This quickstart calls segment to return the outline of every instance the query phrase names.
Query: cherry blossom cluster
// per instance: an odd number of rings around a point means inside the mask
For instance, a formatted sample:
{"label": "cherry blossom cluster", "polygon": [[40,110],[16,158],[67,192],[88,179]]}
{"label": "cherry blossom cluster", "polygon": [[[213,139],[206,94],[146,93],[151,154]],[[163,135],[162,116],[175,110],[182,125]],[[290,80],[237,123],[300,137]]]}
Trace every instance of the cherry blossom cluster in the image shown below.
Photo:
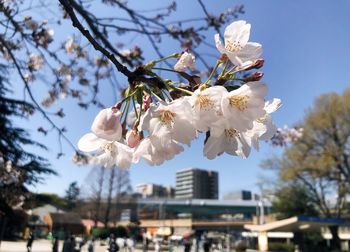
{"label": "cherry blossom cluster", "polygon": [[282,127],[284,128],[278,128],[275,134],[271,139],[271,144],[274,146],[284,147],[291,143],[293,143],[302,138],[303,134],[303,128],[290,128],[287,126]]}
{"label": "cherry blossom cluster", "polygon": [[[242,20],[231,23],[225,30],[223,43],[219,34],[215,35],[216,47],[220,53],[217,62],[207,80],[202,82],[196,74],[196,60],[194,55],[187,51],[148,63],[142,69],[159,80],[157,85],[141,82],[131,85],[123,92],[124,98],[113,106],[99,112],[92,124],[91,132],[84,135],[78,142],[78,146],[81,151],[93,153],[93,161],[108,167],[115,165],[121,168],[127,168],[133,163],[137,163],[142,159],[146,160],[150,165],[159,165],[168,160],[184,150],[183,145],[188,145],[202,133],[206,135],[203,153],[208,159],[213,159],[224,153],[245,158],[249,156],[252,147],[259,150],[259,141],[265,141],[272,138],[277,129],[272,120],[271,114],[281,107],[281,101],[276,98],[266,102],[267,86],[261,81],[262,73],[248,71],[262,67],[264,61],[260,58],[262,53],[262,47],[259,43],[249,42],[251,25]],[[188,84],[176,82],[159,76],[152,70],[160,70],[169,71],[187,80]],[[179,58],[173,69],[156,68],[158,62]]]}

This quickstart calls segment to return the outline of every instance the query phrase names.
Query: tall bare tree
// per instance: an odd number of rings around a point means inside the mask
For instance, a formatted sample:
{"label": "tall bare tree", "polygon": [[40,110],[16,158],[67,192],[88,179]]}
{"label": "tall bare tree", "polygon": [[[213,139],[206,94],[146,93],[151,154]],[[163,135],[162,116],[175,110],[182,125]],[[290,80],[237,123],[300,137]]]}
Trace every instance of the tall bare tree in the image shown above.
{"label": "tall bare tree", "polygon": [[115,166],[113,167],[107,171],[106,175],[110,178],[108,178],[107,191],[107,198],[105,215],[104,219],[104,223],[107,228],[109,220],[110,219],[110,215],[112,204],[113,193],[115,189],[115,179],[117,171],[117,169]]}
{"label": "tall bare tree", "polygon": [[86,205],[89,209],[89,214],[88,218],[92,218],[94,221],[94,225],[97,226],[98,221],[101,221],[103,217],[101,216],[102,208],[102,204],[104,188],[106,183],[105,178],[106,169],[101,166],[94,166],[86,177],[82,186],[80,190],[84,209],[80,209],[79,211],[87,212]]}

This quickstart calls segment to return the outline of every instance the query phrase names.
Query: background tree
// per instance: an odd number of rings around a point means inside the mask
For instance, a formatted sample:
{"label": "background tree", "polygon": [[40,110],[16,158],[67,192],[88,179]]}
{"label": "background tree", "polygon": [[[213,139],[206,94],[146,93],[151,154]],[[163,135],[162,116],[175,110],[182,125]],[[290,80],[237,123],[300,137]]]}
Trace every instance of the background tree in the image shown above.
{"label": "background tree", "polygon": [[128,170],[120,169],[114,166],[106,171],[105,176],[105,181],[108,183],[105,189],[106,193],[106,207],[104,223],[107,226],[110,220],[111,214],[113,211],[113,218],[115,225],[120,215],[120,208],[119,203],[122,198],[126,196],[132,192],[131,184]]}
{"label": "background tree", "polygon": [[94,220],[94,224],[96,227],[99,221],[103,221],[102,206],[101,207],[102,202],[105,184],[106,183],[105,178],[105,174],[107,170],[101,166],[95,166],[91,168],[91,169],[88,175],[87,175],[81,188],[81,198],[83,202],[91,202],[91,204],[88,208],[84,207],[83,212],[88,214],[86,217]]}
{"label": "background tree", "polygon": [[25,204],[24,208],[27,209],[32,209],[34,208],[43,206],[47,204],[52,205],[60,209],[64,209],[66,206],[66,201],[64,198],[59,196],[59,195],[51,193],[32,193],[31,197],[30,198]]}
{"label": "background tree", "polygon": [[12,119],[26,119],[26,111],[31,111],[32,107],[29,103],[7,97],[10,91],[6,86],[8,83],[6,69],[0,64],[0,203],[0,242],[2,232],[5,228],[6,223],[11,223],[11,218],[16,218],[12,212],[13,208],[20,208],[26,200],[30,197],[30,193],[27,188],[31,185],[41,182],[45,175],[55,174],[48,163],[46,159],[26,150],[27,146],[32,146],[45,149],[45,147],[37,142],[31,139],[29,134],[22,128],[14,126]]}
{"label": "background tree", "polygon": [[115,191],[115,183],[116,173],[118,172],[116,167],[115,166],[113,167],[107,171],[106,175],[108,176],[107,180],[108,184],[107,192],[107,198],[105,215],[104,220],[105,227],[107,227],[109,221],[112,203],[113,192]]}
{"label": "background tree", "polygon": [[318,214],[309,191],[305,186],[294,183],[290,183],[292,184],[287,184],[280,187],[275,191],[274,196],[272,203],[272,210],[271,208],[272,213],[276,214],[277,219],[283,219],[295,216],[303,215],[308,216],[317,216]]}
{"label": "background tree", "polygon": [[74,209],[77,205],[78,200],[80,195],[80,190],[76,181],[75,181],[71,183],[70,184],[67,190],[66,191],[65,199],[66,201],[66,207],[69,211],[70,210]]}
{"label": "background tree", "polygon": [[[283,155],[278,159],[271,159],[263,165],[277,170],[281,180],[294,182],[308,190],[309,200],[313,204],[320,215],[326,217],[341,217],[348,212],[346,205],[346,197],[349,193],[350,175],[350,90],[346,90],[343,94],[339,95],[335,93],[331,93],[320,96],[315,102],[314,107],[307,112],[304,119],[299,125],[303,130],[303,136],[284,151]],[[332,247],[339,248],[338,226],[334,226],[330,228],[333,237]]]}

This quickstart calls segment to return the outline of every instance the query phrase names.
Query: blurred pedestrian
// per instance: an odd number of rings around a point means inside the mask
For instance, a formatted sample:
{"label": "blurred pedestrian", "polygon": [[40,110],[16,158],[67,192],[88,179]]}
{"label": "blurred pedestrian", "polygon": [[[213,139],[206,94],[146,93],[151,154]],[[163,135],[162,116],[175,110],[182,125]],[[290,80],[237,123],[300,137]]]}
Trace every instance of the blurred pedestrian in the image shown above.
{"label": "blurred pedestrian", "polygon": [[108,246],[110,246],[110,244],[111,244],[114,239],[115,241],[115,235],[112,233],[111,233],[108,240]]}
{"label": "blurred pedestrian", "polygon": [[94,237],[92,237],[88,242],[88,252],[94,252]]}
{"label": "blurred pedestrian", "polygon": [[209,252],[210,250],[211,244],[208,238],[206,237],[205,236],[203,244],[203,248],[204,252]]}
{"label": "blurred pedestrian", "polygon": [[53,240],[52,247],[52,252],[58,252],[59,244],[59,242],[58,237],[55,236]]}
{"label": "blurred pedestrian", "polygon": [[156,239],[154,239],[154,246],[155,252],[160,252],[160,245],[158,240]]}
{"label": "blurred pedestrian", "polygon": [[32,250],[32,246],[34,239],[34,235],[32,231],[30,231],[27,241],[27,246],[26,244],[27,250],[27,252],[31,252]]}
{"label": "blurred pedestrian", "polygon": [[72,252],[73,250],[70,237],[67,237],[63,244],[62,251],[63,252]]}
{"label": "blurred pedestrian", "polygon": [[143,233],[143,252],[147,252],[148,250],[148,246],[149,242],[147,236],[147,234],[145,233]]}
{"label": "blurred pedestrian", "polygon": [[125,242],[126,242],[124,238],[118,237],[116,240],[116,242],[120,251],[123,251],[121,252],[125,251]]}
{"label": "blurred pedestrian", "polygon": [[76,241],[75,236],[72,235],[70,238],[71,242],[71,250],[69,251],[74,252],[79,252],[80,250],[77,246],[77,245]]}
{"label": "blurred pedestrian", "polygon": [[113,237],[110,242],[109,245],[108,251],[111,252],[116,252],[120,249],[119,248],[114,237]]}
{"label": "blurred pedestrian", "polygon": [[190,252],[191,250],[192,243],[190,239],[188,238],[187,237],[184,241],[184,252]]}
{"label": "blurred pedestrian", "polygon": [[128,252],[134,252],[135,247],[135,243],[133,239],[134,238],[129,237],[131,238],[127,238],[126,245],[127,243]]}

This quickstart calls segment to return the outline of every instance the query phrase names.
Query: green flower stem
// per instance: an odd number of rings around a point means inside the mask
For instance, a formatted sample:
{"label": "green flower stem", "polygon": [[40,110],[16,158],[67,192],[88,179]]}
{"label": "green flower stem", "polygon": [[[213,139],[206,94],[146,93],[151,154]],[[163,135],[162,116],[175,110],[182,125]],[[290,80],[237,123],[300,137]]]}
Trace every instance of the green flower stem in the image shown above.
{"label": "green flower stem", "polygon": [[224,67],[221,73],[220,74],[218,79],[219,79],[225,75],[228,63],[228,60],[226,60],[224,64]]}
{"label": "green flower stem", "polygon": [[180,73],[179,72],[171,69],[166,68],[162,68],[154,67],[151,69],[158,70],[167,71],[176,73]]}
{"label": "green flower stem", "polygon": [[162,58],[161,58],[157,60],[153,61],[155,62],[155,64],[160,62],[165,61],[172,58],[177,58],[178,56],[178,54],[173,54],[166,57]]}
{"label": "green flower stem", "polygon": [[210,83],[211,78],[213,77],[216,72],[217,69],[220,64],[220,61],[217,61],[215,66],[208,78],[205,82],[204,84],[206,84]]}
{"label": "green flower stem", "polygon": [[150,88],[146,87],[145,87],[148,93],[151,94],[156,97],[159,101],[163,101],[163,99],[161,99],[156,93],[155,95],[155,91],[154,93]]}
{"label": "green flower stem", "polygon": [[137,122],[139,123],[141,118],[142,112],[142,103],[139,108],[139,112],[137,118]]}
{"label": "green flower stem", "polygon": [[[122,111],[122,115],[121,118],[122,120],[120,121],[126,121],[127,116],[130,103],[130,100],[127,100],[126,105],[125,103],[124,107]],[[123,118],[124,116],[124,120]]]}
{"label": "green flower stem", "polygon": [[134,92],[122,99],[119,103],[122,104],[123,103],[134,95],[137,91],[137,88]]}
{"label": "green flower stem", "polygon": [[[133,106],[135,114],[137,118],[139,117],[138,114],[136,106],[135,100],[131,101],[133,102]],[[142,104],[139,106],[142,107]]]}
{"label": "green flower stem", "polygon": [[175,90],[177,90],[185,93],[191,95],[194,93],[190,91],[185,89],[174,86],[167,84],[169,87]]}

